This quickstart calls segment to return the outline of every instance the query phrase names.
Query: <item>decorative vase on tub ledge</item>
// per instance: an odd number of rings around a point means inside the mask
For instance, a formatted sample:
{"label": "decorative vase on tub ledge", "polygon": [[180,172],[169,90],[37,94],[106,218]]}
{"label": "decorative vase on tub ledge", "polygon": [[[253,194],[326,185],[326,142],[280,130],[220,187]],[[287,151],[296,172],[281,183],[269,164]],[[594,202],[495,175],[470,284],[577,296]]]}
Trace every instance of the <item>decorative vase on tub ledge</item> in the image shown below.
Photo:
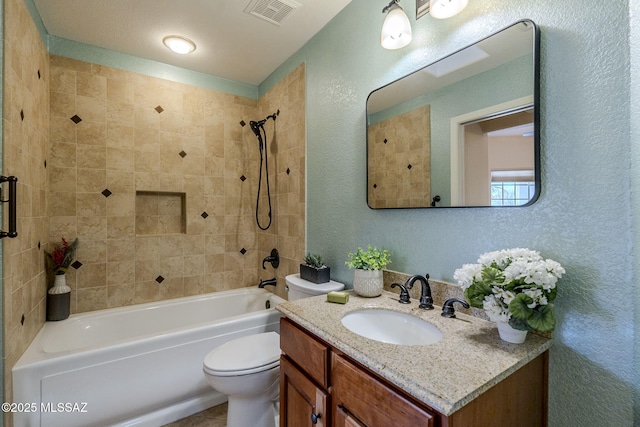
{"label": "decorative vase on tub ledge", "polygon": [[74,256],[78,246],[78,240],[77,238],[70,244],[63,237],[61,245],[54,245],[54,250],[50,253],[45,250],[46,267],[48,272],[54,274],[54,284],[47,292],[46,315],[46,321],[56,321],[63,320],[69,317],[70,313],[70,297],[71,289],[66,283],[66,273],[69,267],[74,260]]}
{"label": "decorative vase on tub ledge", "polygon": [[69,317],[70,313],[70,298],[71,288],[66,285],[66,274],[56,274],[54,284],[48,291],[47,297],[46,320],[49,321],[56,321],[63,320]]}
{"label": "decorative vase on tub ledge", "polygon": [[378,248],[369,246],[366,252],[360,246],[355,253],[349,253],[350,260],[345,263],[350,268],[355,269],[354,275],[353,288],[356,294],[365,297],[376,297],[382,294],[383,286],[383,276],[382,271],[387,265],[391,263],[389,250],[379,250]]}
{"label": "decorative vase on tub ledge", "polygon": [[463,289],[465,297],[471,306],[484,309],[491,320],[496,322],[500,338],[511,343],[522,343],[526,338],[527,331],[552,332],[555,327],[555,317],[552,304],[557,294],[556,283],[566,271],[559,263],[549,259],[543,259],[537,251],[521,248],[516,248],[486,253],[480,256],[476,264],[466,264],[455,271],[454,277]]}

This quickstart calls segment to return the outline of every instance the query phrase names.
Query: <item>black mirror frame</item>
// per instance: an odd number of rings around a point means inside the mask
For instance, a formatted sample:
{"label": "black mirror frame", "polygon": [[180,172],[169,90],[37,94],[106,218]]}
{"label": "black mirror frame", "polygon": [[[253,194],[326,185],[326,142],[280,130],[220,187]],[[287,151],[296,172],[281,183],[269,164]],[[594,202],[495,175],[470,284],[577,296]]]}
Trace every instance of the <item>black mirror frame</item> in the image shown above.
{"label": "black mirror frame", "polygon": [[[541,165],[540,130],[541,126],[540,105],[540,29],[531,19],[521,19],[491,34],[418,69],[370,92],[366,99],[365,110],[366,147],[366,193],[367,205],[371,210],[390,209],[428,209],[439,208],[443,209],[450,208],[520,208],[530,206],[538,200],[541,194]],[[433,206],[417,207],[405,207],[375,208],[370,205],[369,200],[369,188],[370,182],[369,171],[368,110],[368,101],[372,94],[378,90],[386,87],[402,79],[420,71],[458,53],[499,33],[520,23],[525,23],[533,27],[533,79],[534,83],[533,98],[534,120],[534,154],[535,190],[533,196],[526,204],[514,206]]]}

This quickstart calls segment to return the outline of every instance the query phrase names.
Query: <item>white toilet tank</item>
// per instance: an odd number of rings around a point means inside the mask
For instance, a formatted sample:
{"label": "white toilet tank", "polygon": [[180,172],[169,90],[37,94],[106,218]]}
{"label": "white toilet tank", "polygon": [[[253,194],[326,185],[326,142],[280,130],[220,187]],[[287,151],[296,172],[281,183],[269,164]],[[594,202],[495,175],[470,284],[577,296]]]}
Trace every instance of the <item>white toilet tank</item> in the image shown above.
{"label": "white toilet tank", "polygon": [[343,290],[345,286],[343,283],[337,282],[332,280],[326,283],[318,284],[300,278],[300,274],[292,274],[285,277],[285,279],[288,290],[288,300],[293,301],[304,298],[325,294],[331,291],[338,291]]}

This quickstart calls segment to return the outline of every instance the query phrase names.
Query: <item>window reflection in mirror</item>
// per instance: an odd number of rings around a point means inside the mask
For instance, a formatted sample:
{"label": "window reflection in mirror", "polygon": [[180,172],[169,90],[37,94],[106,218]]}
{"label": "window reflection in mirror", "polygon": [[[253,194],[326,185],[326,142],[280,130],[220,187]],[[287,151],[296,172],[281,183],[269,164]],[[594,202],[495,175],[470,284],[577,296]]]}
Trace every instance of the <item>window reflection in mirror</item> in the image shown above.
{"label": "window reflection in mirror", "polygon": [[521,21],[443,59],[372,92],[367,101],[367,202],[372,209],[393,208],[484,206],[521,206],[534,203],[540,191],[539,161],[538,76],[538,30],[532,21]]}

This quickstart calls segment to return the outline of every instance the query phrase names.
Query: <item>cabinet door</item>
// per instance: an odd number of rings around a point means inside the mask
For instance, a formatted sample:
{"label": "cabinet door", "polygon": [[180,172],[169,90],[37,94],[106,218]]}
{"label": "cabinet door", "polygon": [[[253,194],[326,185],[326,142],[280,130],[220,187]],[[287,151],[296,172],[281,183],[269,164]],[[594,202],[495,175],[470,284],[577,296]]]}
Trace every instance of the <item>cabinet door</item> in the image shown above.
{"label": "cabinet door", "polygon": [[334,427],[367,427],[357,420],[345,411],[343,407],[335,407]]}
{"label": "cabinet door", "polygon": [[282,356],[280,364],[280,427],[329,427],[329,418],[327,413],[328,405],[328,396],[323,390],[316,386],[314,382],[301,372],[289,361],[287,357]]}
{"label": "cabinet door", "polygon": [[343,407],[351,417],[357,419],[360,423],[370,427],[434,427],[434,415],[414,403],[402,394],[341,356],[335,356],[332,364],[331,375],[332,389],[332,402],[334,406],[336,425],[340,419],[337,408]]}
{"label": "cabinet door", "polygon": [[328,376],[329,356],[330,352],[327,345],[323,344],[313,337],[306,331],[297,326],[288,319],[283,317],[280,321],[280,343],[282,351],[292,360],[294,360],[298,367],[321,386],[326,390],[328,387]]}

